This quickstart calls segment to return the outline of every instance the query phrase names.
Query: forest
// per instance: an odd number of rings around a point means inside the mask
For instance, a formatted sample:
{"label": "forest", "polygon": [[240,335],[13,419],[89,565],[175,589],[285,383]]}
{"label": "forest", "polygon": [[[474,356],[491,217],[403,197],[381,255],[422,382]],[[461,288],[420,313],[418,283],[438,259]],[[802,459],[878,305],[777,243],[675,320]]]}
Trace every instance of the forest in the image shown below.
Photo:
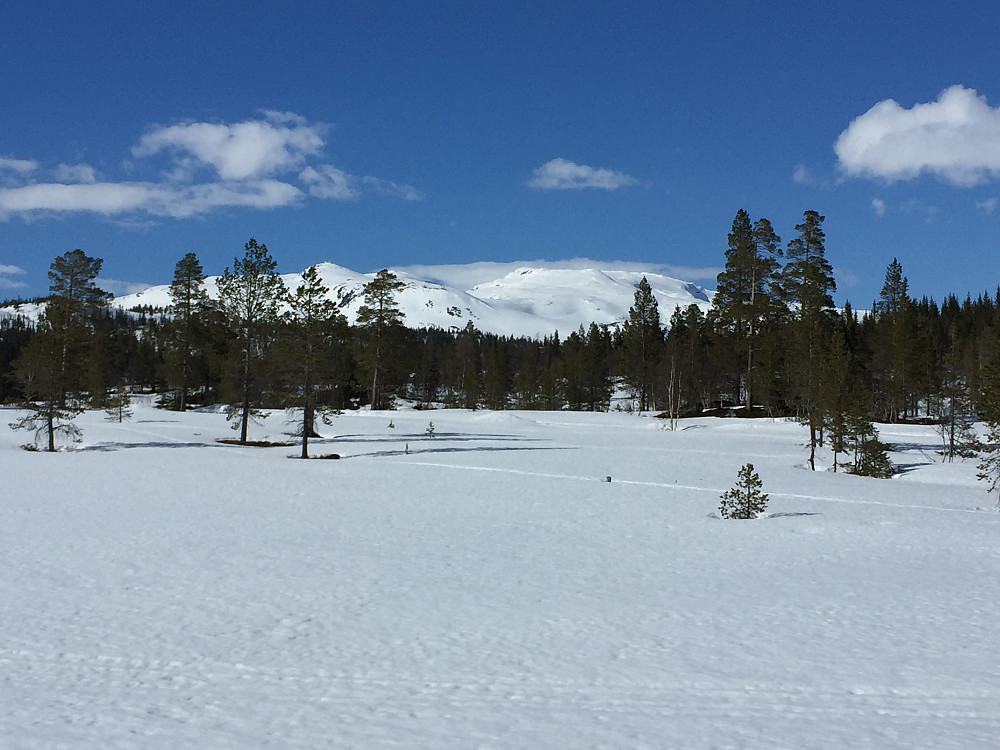
{"label": "forest", "polygon": [[646,280],[639,283],[627,320],[618,326],[583,325],[576,331],[534,339],[499,336],[467,326],[461,331],[409,328],[393,297],[402,284],[389,270],[380,271],[364,290],[365,301],[353,326],[346,321],[311,268],[297,289],[286,289],[267,247],[251,238],[220,278],[218,300],[207,297],[203,266],[193,252],[176,262],[168,309],[109,307],[110,296],[96,285],[103,262],[77,249],[55,258],[49,271],[50,295],[37,322],[16,316],[0,318],[0,402],[29,410],[14,426],[36,431],[41,447],[55,448],[58,437],[74,437],[73,416],[85,408],[116,408],[133,393],[155,393],[162,408],[180,410],[223,402],[242,441],[247,441],[247,424],[267,409],[299,409],[303,457],[317,420],[331,411],[357,408],[390,409],[402,398],[419,408],[586,410],[630,409],[655,412],[674,426],[682,416],[703,415],[794,417],[809,428],[810,461],[826,439],[853,469],[880,474],[876,423],[922,420],[940,425],[943,452],[949,460],[976,447],[970,424],[977,419],[1000,423],[1000,292],[935,300],[912,297],[899,260],[889,262],[880,294],[861,315],[848,303],[838,310],[832,300],[837,285],[826,254],[822,215],[808,210],[784,245],[767,218],[754,219],[742,208],[733,220],[712,306],[707,315],[697,305],[661,312]]}

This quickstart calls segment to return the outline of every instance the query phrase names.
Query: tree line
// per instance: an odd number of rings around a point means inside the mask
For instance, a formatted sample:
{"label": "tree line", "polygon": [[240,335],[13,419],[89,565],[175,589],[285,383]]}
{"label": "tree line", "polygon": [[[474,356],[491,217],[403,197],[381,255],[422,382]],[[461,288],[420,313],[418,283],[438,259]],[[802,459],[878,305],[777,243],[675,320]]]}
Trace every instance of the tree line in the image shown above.
{"label": "tree line", "polygon": [[608,410],[617,391],[630,394],[624,408],[658,412],[673,424],[681,417],[700,414],[792,416],[808,427],[811,462],[818,446],[828,443],[849,467],[884,472],[874,423],[922,419],[940,424],[944,453],[950,458],[966,450],[971,419],[994,415],[1000,329],[1000,294],[935,300],[911,297],[901,264],[893,258],[879,296],[864,315],[832,304],[836,283],[825,250],[824,216],[808,210],[785,245],[766,218],[754,220],[741,208],[733,220],[712,306],[706,313],[696,305],[673,309],[665,322],[646,278],[639,283],[627,319],[619,326],[586,325],[563,337],[557,332],[541,339],[501,336],[477,330],[470,322],[463,330],[409,329],[394,297],[403,284],[385,269],[367,284],[355,324],[349,325],[312,267],[295,290],[286,290],[267,247],[251,238],[218,280],[218,299],[208,298],[202,266],[193,252],[176,263],[168,309],[115,310],[96,282],[102,262],[77,249],[56,258],[49,273],[51,295],[36,325],[17,318],[0,320],[0,400],[31,407],[22,427],[38,429],[50,448],[60,431],[73,436],[72,416],[85,406],[102,407],[121,388],[156,393],[162,407],[179,410],[223,402],[244,443],[250,421],[269,408],[297,409],[303,457],[318,420],[333,410],[366,406],[382,410],[405,398],[420,408]]}

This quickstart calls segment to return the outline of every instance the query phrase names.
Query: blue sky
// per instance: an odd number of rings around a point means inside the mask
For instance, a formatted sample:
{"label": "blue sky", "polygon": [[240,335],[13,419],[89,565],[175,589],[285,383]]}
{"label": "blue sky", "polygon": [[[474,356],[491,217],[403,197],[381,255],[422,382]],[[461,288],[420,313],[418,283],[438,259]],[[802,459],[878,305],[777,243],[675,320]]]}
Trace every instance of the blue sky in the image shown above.
{"label": "blue sky", "polygon": [[193,250],[211,275],[232,264],[250,235],[267,244],[283,273],[328,260],[360,271],[424,264],[575,258],[642,263],[711,288],[724,259],[727,233],[738,208],[769,219],[786,242],[808,208],[826,215],[827,255],[838,277],[837,301],[865,308],[880,290],[889,261],[899,258],[914,296],[992,292],[1000,282],[1000,48],[994,36],[1000,13],[990,2],[751,2],[669,3],[551,2],[255,2],[93,3],[5,1],[0,29],[0,299],[46,294],[51,259],[75,247],[104,260],[104,287],[120,295],[136,284],[168,283],[178,259]]}

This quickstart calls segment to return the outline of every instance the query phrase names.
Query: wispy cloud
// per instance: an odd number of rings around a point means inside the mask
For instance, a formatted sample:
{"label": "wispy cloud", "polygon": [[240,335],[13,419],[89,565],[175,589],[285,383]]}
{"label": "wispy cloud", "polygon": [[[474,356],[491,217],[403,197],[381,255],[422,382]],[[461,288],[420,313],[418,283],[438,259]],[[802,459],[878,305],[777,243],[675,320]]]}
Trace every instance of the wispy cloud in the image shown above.
{"label": "wispy cloud", "polygon": [[936,102],[920,103],[907,110],[891,99],[880,102],[851,122],[838,138],[834,146],[840,169],[848,176],[880,178],[890,182],[911,179],[926,172],[957,186],[969,186],[1000,176],[1000,109],[991,107],[975,90],[956,85],[942,91]]}
{"label": "wispy cloud", "polygon": [[24,173],[32,171],[38,167],[37,162],[31,160],[10,158],[0,157],[0,170],[6,170],[20,173]]}
{"label": "wispy cloud", "polygon": [[53,176],[55,180],[61,183],[93,183],[97,181],[96,173],[93,167],[85,164],[68,165],[64,164],[60,164],[55,170]]}
{"label": "wispy cloud", "polygon": [[886,205],[883,199],[875,198],[871,200],[871,204],[876,214],[876,216],[880,217],[884,216],[886,209]]}
{"label": "wispy cloud", "polygon": [[814,179],[806,166],[800,163],[801,164],[797,164],[793,172],[793,181],[798,184],[808,184],[812,183]]}
{"label": "wispy cloud", "polygon": [[210,183],[180,187],[170,185],[138,182],[77,184],[41,183],[17,188],[0,190],[0,216],[46,212],[88,212],[108,216],[113,216],[140,212],[156,216],[185,217],[207,212],[219,207],[234,206],[268,209],[291,204],[301,197],[301,191],[294,186],[276,179],[226,183]]}
{"label": "wispy cloud", "polygon": [[796,184],[815,187],[824,188],[830,187],[831,183],[831,179],[827,176],[818,175],[804,164],[800,163],[795,166],[792,175],[792,179]]}
{"label": "wispy cloud", "polygon": [[10,278],[25,274],[24,269],[14,265],[4,265],[0,264],[0,288],[7,289],[26,288],[27,284],[15,278]]}
{"label": "wispy cloud", "polygon": [[546,190],[558,190],[592,188],[607,190],[612,190],[636,184],[636,179],[622,172],[582,165],[560,158],[556,158],[535,169],[532,178],[526,183],[530,188]]}
{"label": "wispy cloud", "polygon": [[976,202],[976,208],[988,215],[992,215],[996,209],[998,204],[998,200],[996,197],[992,197]]}
{"label": "wispy cloud", "polygon": [[139,283],[99,277],[95,281],[98,287],[118,297],[134,294],[150,288],[150,284]]}
{"label": "wispy cloud", "polygon": [[[355,200],[368,193],[410,200],[420,199],[420,193],[411,186],[368,176],[355,176],[329,164],[308,164],[322,155],[326,127],[291,113],[265,112],[263,118],[230,124],[189,122],[151,128],[130,151],[135,160],[128,165],[130,173],[159,165],[157,178],[145,180],[99,179],[96,169],[86,164],[62,164],[47,170],[31,159],[0,158],[0,218],[51,214],[92,213],[132,221],[138,216],[188,217],[226,207],[269,209],[296,204],[309,197],[327,200]],[[166,157],[154,163],[154,157]]]}

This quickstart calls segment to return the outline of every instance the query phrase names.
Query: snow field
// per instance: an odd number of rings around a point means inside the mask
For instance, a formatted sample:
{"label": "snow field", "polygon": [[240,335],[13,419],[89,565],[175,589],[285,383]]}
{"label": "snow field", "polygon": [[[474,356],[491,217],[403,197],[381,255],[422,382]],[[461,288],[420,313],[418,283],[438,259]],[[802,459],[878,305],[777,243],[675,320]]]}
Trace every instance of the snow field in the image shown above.
{"label": "snow field", "polygon": [[[233,435],[218,412],[176,414],[139,406],[131,423],[108,423],[96,412],[82,416],[83,449],[55,456],[19,450],[26,435],[0,429],[0,675],[0,748],[511,748],[538,747],[608,748],[989,748],[1000,734],[1000,657],[993,634],[1000,615],[1000,518],[975,476],[975,463],[934,464],[937,439],[930,427],[884,427],[881,436],[901,449],[892,458],[908,470],[890,481],[805,470],[805,429],[787,421],[687,420],[673,433],[657,420],[621,414],[440,411],[344,414],[311,445],[313,454],[340,453],[342,460],[290,461],[297,448],[242,448],[214,442]],[[725,522],[715,516],[721,494],[749,460],[771,496],[767,519]],[[283,413],[257,426],[255,437],[283,438]]]}

